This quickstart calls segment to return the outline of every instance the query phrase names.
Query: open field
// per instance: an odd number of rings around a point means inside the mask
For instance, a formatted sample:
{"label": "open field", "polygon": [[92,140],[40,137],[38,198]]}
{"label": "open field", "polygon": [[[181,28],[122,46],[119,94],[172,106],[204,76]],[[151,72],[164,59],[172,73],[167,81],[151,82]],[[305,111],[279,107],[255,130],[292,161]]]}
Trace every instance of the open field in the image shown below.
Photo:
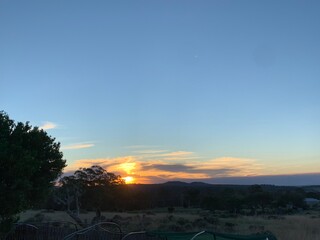
{"label": "open field", "polygon": [[[118,213],[112,212],[103,212],[102,217],[107,221],[113,221],[119,224],[124,232],[144,230],[152,231],[181,232],[206,230],[220,232],[243,234],[255,233],[259,232],[268,231],[272,232],[280,240],[291,240],[295,239],[312,240],[320,240],[320,212],[306,212],[294,215],[272,216],[233,216],[222,213],[217,213],[213,214],[207,211],[196,209],[176,209],[173,213],[169,213],[163,209],[156,210]],[[45,221],[66,221],[75,222],[67,213],[59,211],[54,212],[37,210],[31,210],[21,214],[20,221],[40,220]],[[89,225],[95,216],[95,212],[81,212],[80,219]]]}
{"label": "open field", "polygon": [[36,210],[29,210],[20,214],[19,218],[20,216],[19,222],[36,222],[59,221],[66,221],[74,223],[76,223],[66,212],[62,211],[56,211]]}

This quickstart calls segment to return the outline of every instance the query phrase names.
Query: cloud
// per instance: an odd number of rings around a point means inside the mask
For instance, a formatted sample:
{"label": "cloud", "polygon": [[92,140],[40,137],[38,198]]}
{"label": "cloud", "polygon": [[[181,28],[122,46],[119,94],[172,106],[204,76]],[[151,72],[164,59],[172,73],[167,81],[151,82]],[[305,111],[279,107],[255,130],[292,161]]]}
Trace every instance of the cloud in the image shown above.
{"label": "cloud", "polygon": [[157,146],[142,145],[133,145],[129,146],[125,146],[124,148],[131,149],[145,149],[156,148]]}
{"label": "cloud", "polygon": [[58,125],[52,122],[44,122],[43,125],[42,125],[38,128],[45,130],[53,129],[57,128]]}
{"label": "cloud", "polygon": [[141,170],[154,175],[165,177],[170,179],[175,178],[185,179],[196,178],[203,179],[216,177],[245,176],[253,176],[262,174],[263,166],[256,161],[258,160],[239,158],[224,157],[205,161],[196,161],[190,162],[183,164],[173,164],[163,161],[159,161],[155,163],[149,163],[151,162],[141,164]]}
{"label": "cloud", "polygon": [[[151,159],[146,162],[146,159],[138,156],[123,156],[125,157],[93,159],[83,159],[76,161],[68,166],[65,171],[69,172],[74,171],[80,168],[86,168],[95,165],[99,165],[108,171],[122,176],[123,177],[131,176],[135,178],[137,183],[152,183],[170,181],[178,179],[188,181],[192,179],[204,180],[225,177],[240,177],[261,175],[264,168],[257,160],[253,159],[238,158],[226,157],[208,160],[204,161],[200,160],[189,161],[186,163],[169,162],[162,159]],[[166,154],[166,155],[177,156],[186,156],[191,155],[194,153],[178,151]]]}
{"label": "cloud", "polygon": [[260,175],[263,173],[264,167],[261,163],[254,159],[241,158],[227,157],[221,157],[223,158],[219,158],[206,161],[198,165],[197,169],[206,171],[211,170],[223,169],[227,169],[229,170],[225,173],[229,172],[229,174],[223,176],[235,176],[233,175],[242,176],[251,176]]}
{"label": "cloud", "polygon": [[[122,169],[122,167],[126,166],[121,164],[128,163],[135,163],[136,160],[137,159],[131,156],[124,156],[126,157],[110,158],[90,159],[81,159],[76,161],[71,164],[68,165],[65,169],[66,172],[74,171],[80,168],[86,168],[90,167],[94,165],[98,165],[106,169],[111,172],[114,172],[119,174],[121,173],[125,173],[124,169]],[[131,168],[130,171],[132,170]]]}
{"label": "cloud", "polygon": [[183,151],[175,151],[177,152],[172,152],[165,154],[162,155],[164,156],[175,157],[188,156],[194,154],[193,152]]}
{"label": "cloud", "polygon": [[164,160],[170,160],[168,161],[179,160],[190,160],[199,158],[192,152],[184,151],[177,151],[175,152],[171,152],[166,154],[162,154],[162,157],[164,157]]}
{"label": "cloud", "polygon": [[75,143],[77,144],[73,144],[62,147],[61,150],[73,150],[77,149],[90,148],[94,146],[94,144],[92,143]]}
{"label": "cloud", "polygon": [[150,154],[154,154],[158,156],[160,155],[158,154],[162,155],[160,154],[167,152],[167,150],[139,150],[137,151],[133,151],[134,153],[141,154],[148,154],[148,155]]}
{"label": "cloud", "polygon": [[136,150],[138,151],[134,151],[134,153],[141,154],[154,154],[155,156],[162,157],[183,157],[188,156],[194,154],[193,152],[181,151],[171,152],[167,150]]}
{"label": "cloud", "polygon": [[138,158],[148,160],[156,160],[171,161],[175,161],[180,162],[189,160],[198,159],[199,157],[195,155],[195,153],[187,151],[175,151],[173,152],[168,150],[148,149],[139,149],[131,152]]}
{"label": "cloud", "polygon": [[[287,186],[301,186],[314,185],[318,185],[320,181],[320,173],[307,173],[303,174],[294,174],[272,175],[262,175],[258,176],[240,177],[226,177],[206,179],[205,182],[213,184],[239,184],[243,185],[262,184],[269,184]],[[197,181],[195,178],[190,181]]]}
{"label": "cloud", "polygon": [[158,170],[172,172],[189,172],[194,170],[194,167],[190,166],[188,166],[181,164],[148,164],[150,165],[143,166],[142,170],[149,170],[153,169],[154,170]]}

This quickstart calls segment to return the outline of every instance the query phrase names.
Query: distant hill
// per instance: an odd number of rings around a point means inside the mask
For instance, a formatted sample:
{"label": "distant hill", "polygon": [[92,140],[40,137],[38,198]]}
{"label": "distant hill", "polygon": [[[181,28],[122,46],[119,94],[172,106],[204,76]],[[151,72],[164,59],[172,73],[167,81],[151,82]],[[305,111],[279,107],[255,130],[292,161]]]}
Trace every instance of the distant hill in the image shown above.
{"label": "distant hill", "polygon": [[159,185],[170,185],[173,186],[171,185],[178,186],[185,186],[190,184],[185,182],[179,181],[169,181],[161,184]]}
{"label": "distant hill", "polygon": [[[178,194],[186,191],[189,189],[197,189],[202,191],[211,192],[219,192],[232,189],[235,190],[245,190],[249,189],[252,185],[246,185],[224,184],[212,184],[200,182],[193,182],[189,183],[181,181],[168,181],[168,182],[157,184],[134,184],[129,186],[133,189],[138,189],[142,191],[153,192],[158,192],[159,188],[163,191],[172,191]],[[282,186],[270,185],[264,184],[266,185],[259,185],[265,190],[270,192],[283,191],[297,189],[301,189],[306,190],[301,187],[289,186]],[[305,188],[311,188],[313,187],[318,188],[319,186],[310,186]]]}

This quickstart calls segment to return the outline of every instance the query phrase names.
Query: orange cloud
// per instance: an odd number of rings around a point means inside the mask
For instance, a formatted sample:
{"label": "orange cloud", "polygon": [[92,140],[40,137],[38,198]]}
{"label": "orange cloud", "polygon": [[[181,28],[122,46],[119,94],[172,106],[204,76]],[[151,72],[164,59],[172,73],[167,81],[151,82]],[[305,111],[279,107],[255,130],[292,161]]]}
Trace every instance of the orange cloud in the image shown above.
{"label": "orange cloud", "polygon": [[[126,173],[125,169],[123,164],[128,163],[134,163],[136,159],[137,158],[135,158],[131,156],[127,156],[125,157],[112,158],[92,159],[84,159],[78,160],[67,166],[65,169],[66,172],[70,172],[75,171],[80,168],[86,168],[90,167],[94,165],[98,165],[106,169],[111,172],[122,173]],[[129,170],[132,172],[133,168]]]}
{"label": "orange cloud", "polygon": [[[80,168],[90,167],[93,165],[99,165],[108,171],[122,176],[123,177],[133,177],[136,183],[150,183],[170,181],[178,179],[187,181],[194,179],[203,180],[211,178],[238,176],[253,176],[262,174],[263,166],[258,161],[253,159],[235,158],[227,157],[203,161],[195,161],[186,163],[182,163],[162,160],[146,160],[145,158],[136,156],[124,156],[126,157],[95,159],[84,159],[76,161],[68,166],[65,170],[66,172],[74,171]],[[191,155],[194,153],[181,151],[166,154],[164,155],[177,156],[184,156]]]}

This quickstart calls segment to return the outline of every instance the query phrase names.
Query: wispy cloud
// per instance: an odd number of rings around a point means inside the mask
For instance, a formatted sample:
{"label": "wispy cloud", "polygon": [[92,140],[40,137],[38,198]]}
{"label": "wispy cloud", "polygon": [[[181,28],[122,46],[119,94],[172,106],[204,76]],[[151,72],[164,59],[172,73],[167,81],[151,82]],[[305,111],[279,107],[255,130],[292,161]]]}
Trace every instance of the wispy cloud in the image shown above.
{"label": "wispy cloud", "polygon": [[60,149],[65,150],[73,150],[77,149],[90,148],[94,146],[94,144],[92,143],[75,143],[77,144],[66,145],[68,146],[64,146]]}
{"label": "wispy cloud", "polygon": [[191,172],[195,170],[195,167],[193,166],[189,166],[181,164],[167,164],[161,163],[163,164],[152,164],[144,165],[142,169],[143,170],[157,170],[169,172]]}
{"label": "wispy cloud", "polygon": [[197,168],[199,171],[202,170],[204,171],[222,169],[228,169],[233,171],[229,171],[229,174],[223,176],[250,176],[261,175],[265,167],[265,166],[260,163],[255,159],[242,158],[228,157],[221,157],[223,158],[210,159],[212,160],[205,161],[198,165]]}
{"label": "wispy cloud", "polygon": [[133,145],[129,146],[125,146],[124,148],[131,149],[144,149],[157,148],[157,146],[143,145]]}
{"label": "wispy cloud", "polygon": [[182,151],[175,151],[177,152],[173,152],[167,153],[162,155],[163,158],[164,156],[164,160],[170,160],[168,161],[179,160],[187,160],[198,159],[194,152]]}
{"label": "wispy cloud", "polygon": [[177,152],[172,152],[165,154],[162,155],[164,156],[175,157],[188,156],[194,154],[193,152],[183,151],[175,151]]}
{"label": "wispy cloud", "polygon": [[[198,160],[186,163],[173,163],[170,161],[152,159],[147,161],[145,159],[134,156],[123,156],[125,157],[94,159],[85,159],[79,160],[68,166],[65,170],[68,171],[74,171],[81,167],[90,167],[93,165],[99,165],[111,172],[118,174],[124,177],[131,176],[135,178],[137,183],[148,183],[161,182],[178,179],[186,180],[187,181],[191,179],[203,179],[201,180],[223,177],[238,177],[262,175],[263,167],[258,161],[254,159],[235,158],[227,157],[203,161]],[[171,155],[188,155],[192,153],[184,153],[181,151],[171,153]]]}
{"label": "wispy cloud", "polygon": [[54,129],[58,127],[59,126],[55,123],[51,122],[44,122],[43,125],[42,125],[38,128],[45,130]]}
{"label": "wispy cloud", "polygon": [[133,155],[140,159],[151,160],[155,160],[174,161],[178,161],[178,162],[195,159],[199,159],[199,158],[194,152],[186,151],[172,151],[160,149],[147,149],[143,148],[136,150],[132,151]]}
{"label": "wispy cloud", "polygon": [[[78,160],[68,165],[65,169],[66,172],[74,171],[80,168],[86,168],[90,167],[94,165],[98,165],[106,169],[111,172],[120,173],[122,174],[125,173],[125,169],[121,169],[126,165],[122,165],[125,163],[136,163],[137,159],[135,157],[129,156],[124,156],[126,157],[108,158],[88,159],[84,159]],[[130,171],[132,170],[131,168]]]}
{"label": "wispy cloud", "polygon": [[161,154],[167,152],[167,150],[140,150],[136,151],[132,151],[135,153],[140,154],[156,154],[158,157],[158,154]]}

